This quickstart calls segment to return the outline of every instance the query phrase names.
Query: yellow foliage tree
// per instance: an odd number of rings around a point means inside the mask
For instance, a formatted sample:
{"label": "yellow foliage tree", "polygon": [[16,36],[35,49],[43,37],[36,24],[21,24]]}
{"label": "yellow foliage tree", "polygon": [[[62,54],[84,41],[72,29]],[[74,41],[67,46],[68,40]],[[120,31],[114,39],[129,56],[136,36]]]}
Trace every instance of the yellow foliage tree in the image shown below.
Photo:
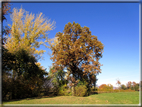
{"label": "yellow foliage tree", "polygon": [[[9,36],[7,33],[7,38],[5,43],[3,45],[3,62],[5,62],[1,65],[3,66],[3,71],[6,71],[5,74],[8,70],[10,73],[12,78],[9,79],[13,82],[11,82],[11,86],[9,86],[8,87],[9,91],[3,92],[4,94],[3,98],[5,98],[5,97],[8,92],[12,92],[11,98],[20,98],[18,97],[24,98],[26,92],[26,97],[37,95],[39,93],[44,80],[44,75],[46,75],[47,74],[45,70],[40,64],[41,63],[37,63],[37,57],[35,57],[41,55],[46,51],[42,50],[38,50],[41,44],[46,46],[46,42],[48,41],[47,35],[48,31],[53,30],[55,25],[54,21],[52,22],[51,23],[49,19],[44,18],[42,13],[38,14],[35,18],[35,15],[26,11],[22,8],[18,10],[19,9],[14,8],[11,17],[12,21],[12,25],[8,25],[12,28],[9,29],[11,30]],[[6,85],[3,87],[4,91],[7,86],[8,85]],[[2,84],[6,84],[7,82],[3,82],[5,81],[4,79]]]}
{"label": "yellow foliage tree", "polygon": [[[55,22],[50,22],[50,19],[48,19],[44,18],[42,13],[38,14],[35,18],[35,14],[30,13],[21,8],[21,9],[17,10],[19,9],[14,8],[11,17],[12,21],[12,25],[8,25],[11,27],[11,32],[10,37],[8,37],[6,45],[5,43],[5,48],[9,50],[9,52],[13,53],[22,48],[22,49],[26,49],[26,51],[30,52],[30,53],[35,55],[36,54],[40,55],[44,53],[46,51],[44,50],[38,50],[36,49],[40,47],[40,45],[48,46],[46,44],[47,40],[47,32],[54,29],[55,25]],[[44,41],[40,41],[39,43],[39,40],[46,40]]]}

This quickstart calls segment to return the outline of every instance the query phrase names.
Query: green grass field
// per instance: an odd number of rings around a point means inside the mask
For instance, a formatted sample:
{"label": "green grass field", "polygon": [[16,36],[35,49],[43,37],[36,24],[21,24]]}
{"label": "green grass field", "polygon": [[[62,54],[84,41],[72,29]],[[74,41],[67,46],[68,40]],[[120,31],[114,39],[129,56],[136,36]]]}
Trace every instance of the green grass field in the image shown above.
{"label": "green grass field", "polygon": [[40,98],[34,99],[28,98],[30,99],[24,99],[16,101],[3,102],[3,104],[139,104],[139,92],[120,92],[116,93],[104,93],[91,95],[86,97],[82,97],[68,96],[61,96],[45,98]]}

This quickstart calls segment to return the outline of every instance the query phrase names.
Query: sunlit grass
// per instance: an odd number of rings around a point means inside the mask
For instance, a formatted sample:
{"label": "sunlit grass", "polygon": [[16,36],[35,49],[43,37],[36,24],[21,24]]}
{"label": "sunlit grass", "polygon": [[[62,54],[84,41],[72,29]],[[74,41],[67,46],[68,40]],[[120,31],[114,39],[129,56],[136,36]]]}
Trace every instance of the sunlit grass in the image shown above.
{"label": "sunlit grass", "polygon": [[120,92],[116,93],[104,93],[91,95],[86,97],[82,97],[68,96],[61,96],[45,98],[29,99],[25,99],[17,101],[2,102],[4,103],[2,104],[139,104],[139,92]]}

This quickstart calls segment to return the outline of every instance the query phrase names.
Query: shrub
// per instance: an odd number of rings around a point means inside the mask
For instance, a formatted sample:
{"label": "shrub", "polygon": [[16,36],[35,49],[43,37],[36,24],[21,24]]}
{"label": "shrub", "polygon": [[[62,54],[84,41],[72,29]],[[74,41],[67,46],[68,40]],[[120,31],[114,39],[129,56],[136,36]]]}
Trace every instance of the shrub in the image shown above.
{"label": "shrub", "polygon": [[61,88],[58,93],[59,96],[61,96],[65,95],[65,91]]}
{"label": "shrub", "polygon": [[121,89],[126,90],[127,88],[123,83],[121,86]]}
{"label": "shrub", "polygon": [[77,86],[84,85],[85,85],[85,86],[89,84],[85,81],[83,81],[79,80],[77,84]]}
{"label": "shrub", "polygon": [[120,90],[119,89],[115,89],[114,92],[120,92]]}
{"label": "shrub", "polygon": [[72,92],[71,92],[67,94],[69,95],[67,96],[72,96]]}
{"label": "shrub", "polygon": [[59,86],[55,86],[52,88],[51,89],[52,94],[51,95],[57,96],[59,92],[60,88]]}
{"label": "shrub", "polygon": [[95,87],[94,91],[98,91],[100,89],[97,87]]}
{"label": "shrub", "polygon": [[91,89],[91,93],[92,93],[96,90],[95,89],[93,86]]}
{"label": "shrub", "polygon": [[136,84],[134,88],[135,91],[138,91],[139,89],[139,84]]}
{"label": "shrub", "polygon": [[124,92],[134,92],[136,90],[127,89],[125,90],[121,90]]}
{"label": "shrub", "polygon": [[75,89],[75,96],[78,96],[82,97],[87,95],[87,87],[84,85],[78,85],[80,86],[76,86]]}
{"label": "shrub", "polygon": [[111,84],[107,84],[106,86],[106,84],[102,84],[101,87],[100,85],[98,90],[104,92],[113,92],[113,86]]}
{"label": "shrub", "polygon": [[70,95],[71,92],[66,84],[62,86],[59,88],[59,90],[58,95],[63,96],[65,95],[66,96]]}

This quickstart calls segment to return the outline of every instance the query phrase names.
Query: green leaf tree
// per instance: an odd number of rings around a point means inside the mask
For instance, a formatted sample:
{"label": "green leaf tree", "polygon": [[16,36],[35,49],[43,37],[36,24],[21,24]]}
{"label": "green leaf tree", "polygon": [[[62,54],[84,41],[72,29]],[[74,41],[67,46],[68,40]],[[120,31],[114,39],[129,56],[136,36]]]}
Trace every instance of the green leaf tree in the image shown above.
{"label": "green leaf tree", "polygon": [[126,90],[127,88],[123,83],[121,86],[121,89]]}
{"label": "green leaf tree", "polygon": [[52,88],[56,90],[54,91],[58,91],[59,88],[66,84],[67,84],[67,79],[66,81],[65,76],[66,72],[62,69],[58,70],[57,72],[53,72],[54,69],[55,71],[55,67],[52,66],[50,69],[48,76],[51,80],[52,78],[52,82],[51,83],[53,84],[54,88]]}

